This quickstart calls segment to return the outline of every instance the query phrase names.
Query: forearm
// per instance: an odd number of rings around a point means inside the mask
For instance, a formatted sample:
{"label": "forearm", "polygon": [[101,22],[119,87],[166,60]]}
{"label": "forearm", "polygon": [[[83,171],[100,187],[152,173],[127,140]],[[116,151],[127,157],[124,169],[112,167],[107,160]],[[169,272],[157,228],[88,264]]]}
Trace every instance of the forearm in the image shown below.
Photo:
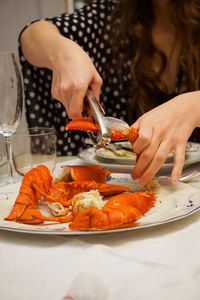
{"label": "forearm", "polygon": [[55,60],[63,40],[67,41],[68,39],[63,37],[60,33],[56,26],[46,21],[39,21],[32,24],[28,27],[26,29],[22,34],[20,40],[23,54],[26,59],[32,64],[38,67],[44,67],[52,69],[52,64]]}

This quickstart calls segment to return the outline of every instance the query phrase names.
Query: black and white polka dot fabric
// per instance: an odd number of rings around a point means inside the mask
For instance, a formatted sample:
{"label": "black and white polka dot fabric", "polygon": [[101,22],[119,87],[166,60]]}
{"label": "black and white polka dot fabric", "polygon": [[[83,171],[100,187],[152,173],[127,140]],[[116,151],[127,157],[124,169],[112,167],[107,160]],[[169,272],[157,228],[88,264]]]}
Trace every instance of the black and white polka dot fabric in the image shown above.
{"label": "black and white polka dot fabric", "polygon": [[[47,18],[46,20],[56,25],[62,35],[78,43],[88,54],[92,60],[96,68],[103,80],[103,85],[100,99],[101,103],[105,110],[107,115],[123,119],[127,121],[128,115],[128,109],[130,101],[130,82],[131,76],[129,68],[130,66],[130,60],[126,61],[121,71],[123,80],[119,83],[118,77],[115,75],[115,71],[112,67],[116,62],[112,55],[110,47],[106,44],[109,38],[110,25],[109,22],[112,11],[118,1],[112,0],[96,0],[70,15],[66,14],[62,14],[53,18]],[[51,93],[51,88],[52,72],[44,68],[38,68],[28,63],[23,55],[19,44],[19,50],[20,60],[22,68],[22,72],[24,79],[26,114],[28,125],[30,127],[40,126],[41,127],[55,127],[57,134],[57,155],[75,155],[84,148],[86,147],[84,141],[87,134],[80,131],[65,132],[65,126],[69,120],[64,107],[60,102],[52,98]],[[107,67],[109,61],[109,70]]]}
{"label": "black and white polka dot fabric", "polygon": [[[54,18],[48,18],[46,19],[57,26],[61,34],[71,39],[76,42],[88,53],[104,82],[101,93],[101,103],[106,111],[107,115],[124,119],[127,119],[128,101],[128,90],[130,75],[126,73],[123,84],[120,85],[113,69],[106,70],[107,61],[111,59],[111,49],[105,45],[109,37],[107,33],[103,33],[106,25],[106,32],[109,32],[110,28],[109,21],[111,12],[117,1],[112,0],[96,0],[70,15],[68,14],[63,14]],[[55,127],[57,134],[57,151],[58,155],[74,155],[87,146],[83,142],[88,135],[80,131],[66,132],[65,126],[69,120],[64,107],[60,102],[52,98],[51,93],[51,88],[52,72],[44,68],[38,68],[28,63],[23,56],[20,45],[19,48],[20,59],[24,80],[26,111],[26,115],[29,128],[30,127],[38,126],[43,127]]]}

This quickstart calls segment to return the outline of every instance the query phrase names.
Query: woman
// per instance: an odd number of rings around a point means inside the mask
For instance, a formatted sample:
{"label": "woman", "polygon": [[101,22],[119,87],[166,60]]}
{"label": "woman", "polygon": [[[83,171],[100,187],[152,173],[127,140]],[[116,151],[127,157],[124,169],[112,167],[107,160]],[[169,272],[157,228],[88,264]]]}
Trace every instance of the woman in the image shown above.
{"label": "woman", "polygon": [[119,1],[111,0],[95,0],[70,16],[66,14],[33,23],[22,32],[20,39],[21,45],[20,54],[25,85],[28,124],[32,126],[39,124],[48,126],[52,121],[58,132],[58,148],[59,154],[75,154],[82,146],[81,134],[64,132],[64,126],[68,121],[66,113],[70,119],[78,118],[82,114],[83,100],[89,86],[95,95],[100,100],[108,115],[124,119],[139,130],[139,136],[133,146],[133,150],[137,153],[139,158],[132,174],[133,178],[140,178],[139,183],[145,185],[157,172],[165,160],[170,150],[174,152],[174,166],[171,177],[172,182],[176,182],[180,176],[184,162],[186,143],[194,128],[199,126],[200,122],[199,112],[200,104],[200,74],[199,70],[200,62],[200,5],[198,0],[123,0]]}

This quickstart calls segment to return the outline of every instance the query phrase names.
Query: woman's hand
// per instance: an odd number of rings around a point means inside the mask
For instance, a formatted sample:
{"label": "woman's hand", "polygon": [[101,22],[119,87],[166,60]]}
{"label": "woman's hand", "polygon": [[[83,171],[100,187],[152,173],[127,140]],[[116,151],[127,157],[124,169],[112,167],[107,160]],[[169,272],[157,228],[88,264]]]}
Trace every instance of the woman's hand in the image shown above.
{"label": "woman's hand", "polygon": [[99,99],[100,91],[102,83],[102,80],[87,53],[82,50],[79,45],[70,40],[64,38],[60,43],[60,49],[57,53],[56,58],[52,59],[51,67],[53,72],[52,89],[52,96],[56,99],[60,100],[65,107],[69,118],[71,119],[80,118],[82,114],[83,106],[83,102],[89,86],[96,98]]}
{"label": "woman's hand", "polygon": [[87,54],[80,46],[71,40],[61,35],[56,26],[46,21],[39,21],[30,25],[22,34],[20,40],[22,48],[23,54],[30,63],[38,67],[43,67],[51,69],[53,74],[51,90],[53,97],[63,103],[66,109],[68,116],[72,119],[81,117],[83,108],[83,101],[89,86],[95,96],[98,100],[102,83],[102,79],[95,68],[92,61]]}
{"label": "woman's hand", "polygon": [[139,184],[144,185],[150,181],[164,163],[170,151],[172,151],[174,156],[174,165],[171,176],[171,181],[176,182],[179,178],[181,174],[185,159],[185,150],[187,141],[194,128],[200,126],[200,92],[193,92],[180,95],[150,111],[140,117],[132,126],[138,128],[139,136],[133,145],[133,150],[139,156],[135,167],[132,172],[132,176],[134,179],[139,178]]}

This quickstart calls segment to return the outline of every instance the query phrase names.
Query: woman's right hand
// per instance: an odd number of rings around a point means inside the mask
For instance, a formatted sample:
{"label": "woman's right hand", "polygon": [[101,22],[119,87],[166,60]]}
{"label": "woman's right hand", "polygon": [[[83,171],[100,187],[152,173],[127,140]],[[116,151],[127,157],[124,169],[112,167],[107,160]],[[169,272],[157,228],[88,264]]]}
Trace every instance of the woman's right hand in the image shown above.
{"label": "woman's right hand", "polygon": [[81,117],[83,108],[83,102],[89,86],[95,96],[98,100],[102,84],[102,80],[95,67],[92,61],[85,51],[77,44],[71,40],[61,35],[56,26],[49,22],[45,21],[39,21],[28,26],[21,36],[20,40],[23,54],[28,61],[35,66],[47,68],[51,69],[53,74],[51,90],[53,97],[61,102],[65,107],[69,118],[73,119]]}
{"label": "woman's right hand", "polygon": [[56,55],[51,62],[51,68],[53,72],[52,86],[51,88],[52,96],[56,99],[63,103],[66,109],[69,118],[72,119],[79,118],[82,116],[83,104],[84,98],[86,94],[89,86],[96,98],[99,99],[100,92],[102,84],[102,80],[89,56],[87,54],[79,45],[72,41],[62,37],[59,45],[59,49]]}

